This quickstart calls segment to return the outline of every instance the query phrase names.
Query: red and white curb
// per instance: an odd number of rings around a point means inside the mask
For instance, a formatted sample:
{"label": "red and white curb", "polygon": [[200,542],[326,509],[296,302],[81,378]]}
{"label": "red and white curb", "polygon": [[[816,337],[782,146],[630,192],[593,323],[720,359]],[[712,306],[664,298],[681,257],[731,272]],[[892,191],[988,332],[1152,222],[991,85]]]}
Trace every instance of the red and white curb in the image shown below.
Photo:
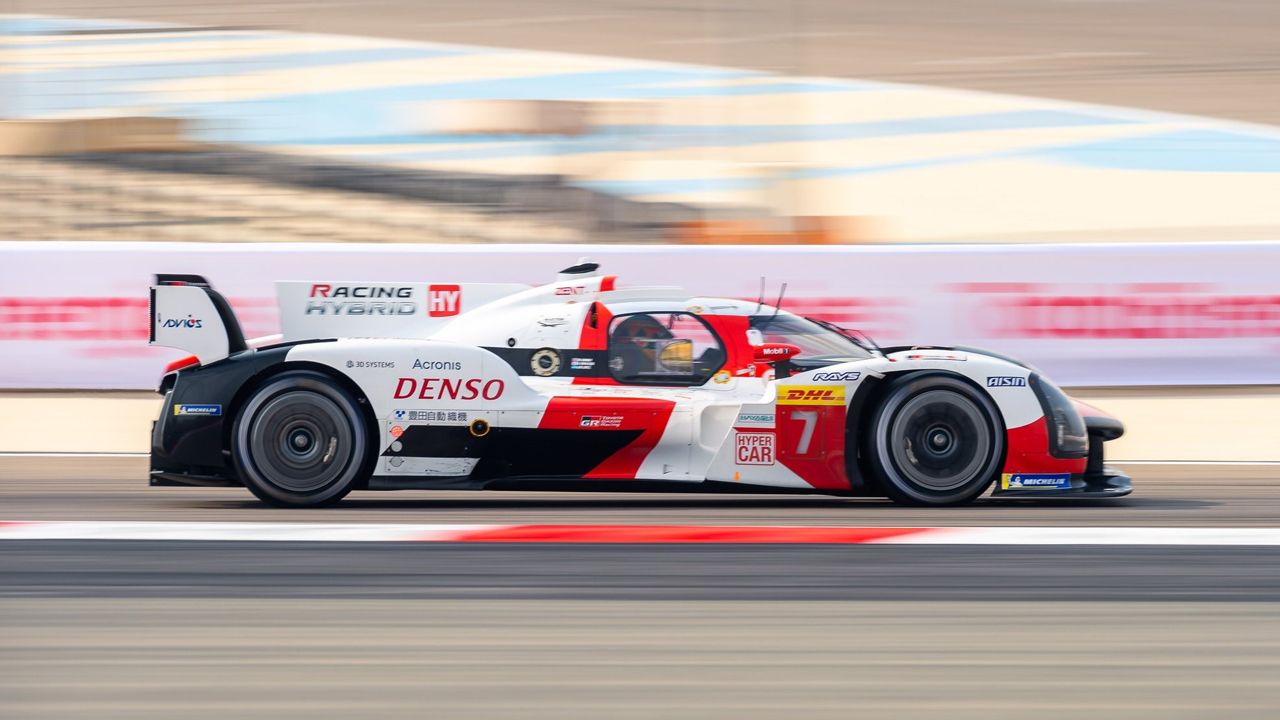
{"label": "red and white curb", "polygon": [[0,521],[0,540],[280,541],[285,542],[589,543],[842,544],[985,545],[1016,546],[1049,545],[1263,546],[1280,546],[1280,528],[1034,527],[816,527],[788,526],[600,525],[483,525],[182,522]]}

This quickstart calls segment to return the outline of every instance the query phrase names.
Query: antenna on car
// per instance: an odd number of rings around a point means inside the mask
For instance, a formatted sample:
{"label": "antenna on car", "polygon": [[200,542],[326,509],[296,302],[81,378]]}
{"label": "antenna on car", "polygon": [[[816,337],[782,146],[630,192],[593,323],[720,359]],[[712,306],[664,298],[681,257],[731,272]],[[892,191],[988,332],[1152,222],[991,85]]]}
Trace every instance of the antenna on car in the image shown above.
{"label": "antenna on car", "polygon": [[775,319],[780,311],[782,303],[787,287],[787,283],[783,282],[781,286],[778,298],[775,304],[775,310],[773,314],[770,318],[770,322]]}
{"label": "antenna on car", "polygon": [[758,296],[758,302],[756,310],[754,314],[758,314],[763,304],[766,280],[765,276],[761,276],[760,281],[760,290]]}

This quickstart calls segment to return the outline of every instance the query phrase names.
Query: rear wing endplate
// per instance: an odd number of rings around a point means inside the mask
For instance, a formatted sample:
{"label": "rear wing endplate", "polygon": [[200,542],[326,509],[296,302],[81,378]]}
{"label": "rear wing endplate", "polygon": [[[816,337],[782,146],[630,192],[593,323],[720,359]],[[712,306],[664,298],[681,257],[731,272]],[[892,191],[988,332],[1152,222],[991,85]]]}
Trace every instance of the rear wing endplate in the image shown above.
{"label": "rear wing endplate", "polygon": [[223,296],[211,287],[208,281],[200,275],[157,274],[150,290],[150,345],[176,348],[194,354],[201,364],[208,364],[248,348],[242,329],[229,304]]}

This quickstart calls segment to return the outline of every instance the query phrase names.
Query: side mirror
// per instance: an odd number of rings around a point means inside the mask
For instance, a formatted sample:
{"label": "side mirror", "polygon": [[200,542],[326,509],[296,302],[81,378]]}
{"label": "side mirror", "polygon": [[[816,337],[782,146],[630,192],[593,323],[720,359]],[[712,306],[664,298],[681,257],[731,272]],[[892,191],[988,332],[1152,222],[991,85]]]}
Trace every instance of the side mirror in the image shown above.
{"label": "side mirror", "polygon": [[792,344],[780,343],[765,343],[754,348],[754,361],[763,363],[772,364],[774,368],[774,374],[776,378],[785,378],[791,375],[790,359],[801,353],[800,348]]}

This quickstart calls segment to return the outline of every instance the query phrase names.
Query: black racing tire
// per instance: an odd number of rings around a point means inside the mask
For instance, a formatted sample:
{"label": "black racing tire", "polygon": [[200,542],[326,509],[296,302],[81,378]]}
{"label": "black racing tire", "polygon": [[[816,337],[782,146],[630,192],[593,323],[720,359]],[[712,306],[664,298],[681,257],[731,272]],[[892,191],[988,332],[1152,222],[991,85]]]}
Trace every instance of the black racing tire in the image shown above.
{"label": "black racing tire", "polygon": [[968,503],[984,493],[997,476],[1005,456],[1005,433],[998,408],[982,390],[957,376],[938,373],[913,373],[891,380],[869,423],[868,453],[872,468],[886,494],[893,500],[904,504],[940,506]]}
{"label": "black racing tire", "polygon": [[315,507],[333,504],[341,499],[360,481],[367,479],[370,448],[369,432],[359,404],[351,394],[328,376],[315,371],[290,371],[269,379],[249,397],[237,415],[231,441],[233,461],[240,478],[254,495],[266,503],[281,507]]}

